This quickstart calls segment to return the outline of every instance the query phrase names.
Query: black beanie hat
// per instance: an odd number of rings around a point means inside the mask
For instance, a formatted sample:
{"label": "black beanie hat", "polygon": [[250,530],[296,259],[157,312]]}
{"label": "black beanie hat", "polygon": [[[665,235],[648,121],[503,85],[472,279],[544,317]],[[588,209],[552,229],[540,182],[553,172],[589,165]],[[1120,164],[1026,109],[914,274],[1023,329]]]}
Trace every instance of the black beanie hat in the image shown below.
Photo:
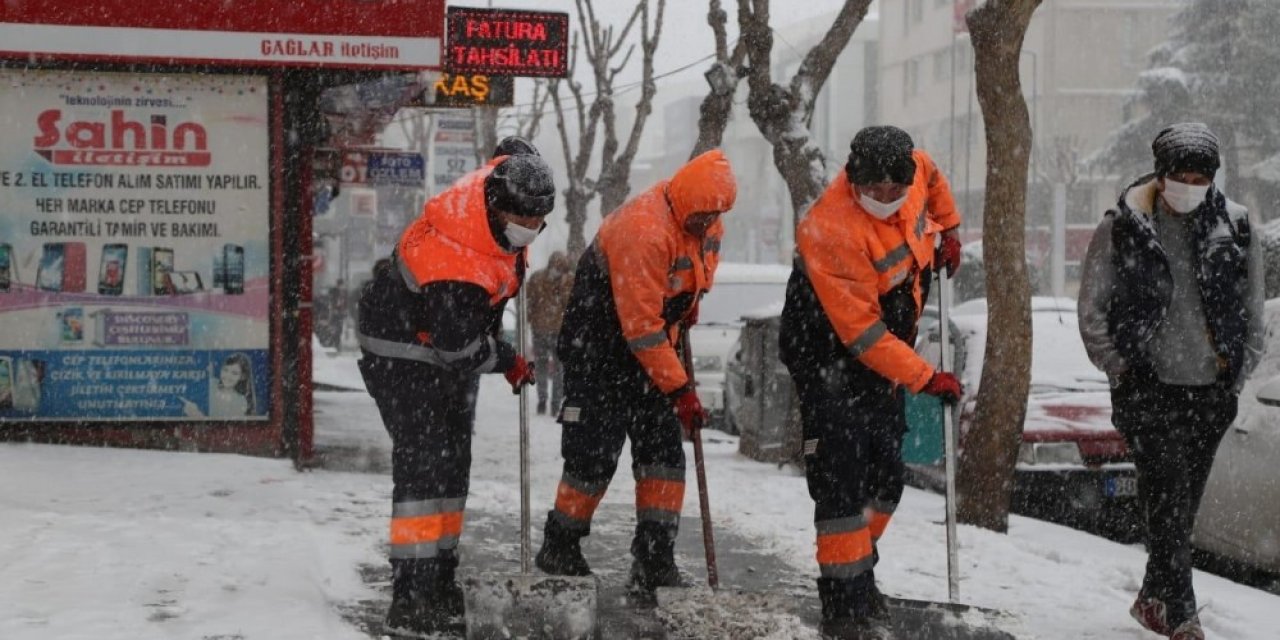
{"label": "black beanie hat", "polygon": [[511,155],[497,165],[485,181],[484,187],[487,205],[490,211],[500,211],[522,216],[545,216],[554,209],[555,189],[551,169],[541,157],[536,155]]}
{"label": "black beanie hat", "polygon": [[1204,124],[1192,122],[1171,125],[1162,130],[1152,143],[1155,173],[1162,177],[1171,173],[1190,171],[1202,174],[1212,179],[1220,166],[1218,137]]}
{"label": "black beanie hat", "polygon": [[914,180],[916,165],[912,154],[914,146],[911,136],[901,129],[891,126],[865,127],[856,134],[851,143],[851,149],[846,166],[847,179],[853,184],[874,184],[884,182],[911,184]]}
{"label": "black beanie hat", "polygon": [[527,140],[519,136],[508,136],[498,143],[491,157],[522,155],[540,155],[539,151]]}

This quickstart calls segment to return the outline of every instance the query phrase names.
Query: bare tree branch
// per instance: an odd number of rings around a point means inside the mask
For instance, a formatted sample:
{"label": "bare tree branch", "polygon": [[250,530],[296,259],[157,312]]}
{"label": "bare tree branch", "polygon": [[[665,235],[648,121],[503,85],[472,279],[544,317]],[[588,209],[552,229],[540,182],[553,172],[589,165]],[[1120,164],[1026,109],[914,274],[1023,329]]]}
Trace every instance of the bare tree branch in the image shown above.
{"label": "bare tree branch", "polygon": [[821,194],[826,178],[826,161],[821,149],[812,142],[808,129],[812,119],[816,98],[830,74],[835,62],[866,15],[871,0],[845,0],[833,23],[819,43],[809,50],[788,89],[774,82],[771,75],[773,37],[769,22],[769,0],[738,0],[741,40],[745,45],[749,68],[747,78],[749,90],[748,112],[762,134],[773,147],[775,164],[788,187],[796,222],[812,202]]}
{"label": "bare tree branch", "polygon": [[747,54],[745,38],[739,38],[731,54],[728,49],[727,23],[728,17],[719,0],[709,0],[708,23],[712,29],[716,44],[716,59],[708,73],[708,79],[712,86],[700,106],[698,127],[699,135],[690,156],[690,159],[722,144],[723,135],[732,114],[734,95],[745,70],[742,66]]}

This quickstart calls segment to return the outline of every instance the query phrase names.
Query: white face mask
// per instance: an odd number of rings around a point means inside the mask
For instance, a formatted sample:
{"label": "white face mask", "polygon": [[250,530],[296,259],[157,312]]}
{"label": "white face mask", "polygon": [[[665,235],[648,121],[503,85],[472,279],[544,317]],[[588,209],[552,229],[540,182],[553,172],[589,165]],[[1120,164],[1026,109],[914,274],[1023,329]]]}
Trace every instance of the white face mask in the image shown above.
{"label": "white face mask", "polygon": [[515,248],[522,248],[527,246],[533,242],[539,234],[545,224],[536,229],[530,229],[514,223],[506,223],[504,230],[504,234],[508,243]]}
{"label": "white face mask", "polygon": [[1210,185],[1198,186],[1188,184],[1165,178],[1164,183],[1164,189],[1162,195],[1167,205],[1174,211],[1178,213],[1188,213],[1193,211],[1205,201]]}
{"label": "white face mask", "polygon": [[880,220],[884,220],[898,211],[903,205],[907,199],[907,195],[889,203],[884,203],[874,199],[867,195],[860,195],[859,202],[864,209],[874,217]]}

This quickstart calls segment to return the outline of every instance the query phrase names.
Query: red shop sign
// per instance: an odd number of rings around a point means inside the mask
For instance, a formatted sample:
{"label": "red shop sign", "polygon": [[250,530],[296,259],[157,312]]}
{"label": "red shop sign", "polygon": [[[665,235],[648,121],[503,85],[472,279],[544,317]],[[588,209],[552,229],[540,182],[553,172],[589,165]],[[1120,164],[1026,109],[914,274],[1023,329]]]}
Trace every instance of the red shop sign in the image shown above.
{"label": "red shop sign", "polygon": [[568,39],[569,17],[567,13],[448,7],[445,66],[450,73],[467,75],[478,74],[499,76],[566,77],[568,70]]}

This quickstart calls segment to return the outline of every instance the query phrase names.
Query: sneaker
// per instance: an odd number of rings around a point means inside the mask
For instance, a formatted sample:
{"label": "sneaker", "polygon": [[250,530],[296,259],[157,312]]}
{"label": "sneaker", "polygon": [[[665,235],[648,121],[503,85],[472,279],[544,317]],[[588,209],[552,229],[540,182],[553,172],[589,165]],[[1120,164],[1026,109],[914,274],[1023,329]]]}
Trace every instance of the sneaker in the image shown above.
{"label": "sneaker", "polygon": [[843,617],[839,618],[825,619],[821,622],[819,630],[823,640],[893,640],[894,636],[888,626],[881,621],[874,620],[868,617],[863,618],[853,617]]}
{"label": "sneaker", "polygon": [[1130,608],[1130,615],[1143,627],[1162,636],[1169,636],[1171,631],[1166,620],[1166,605],[1158,599],[1145,597],[1140,595]]}
{"label": "sneaker", "polygon": [[1192,617],[1174,630],[1170,636],[1171,640],[1205,640],[1205,635],[1198,617]]}

